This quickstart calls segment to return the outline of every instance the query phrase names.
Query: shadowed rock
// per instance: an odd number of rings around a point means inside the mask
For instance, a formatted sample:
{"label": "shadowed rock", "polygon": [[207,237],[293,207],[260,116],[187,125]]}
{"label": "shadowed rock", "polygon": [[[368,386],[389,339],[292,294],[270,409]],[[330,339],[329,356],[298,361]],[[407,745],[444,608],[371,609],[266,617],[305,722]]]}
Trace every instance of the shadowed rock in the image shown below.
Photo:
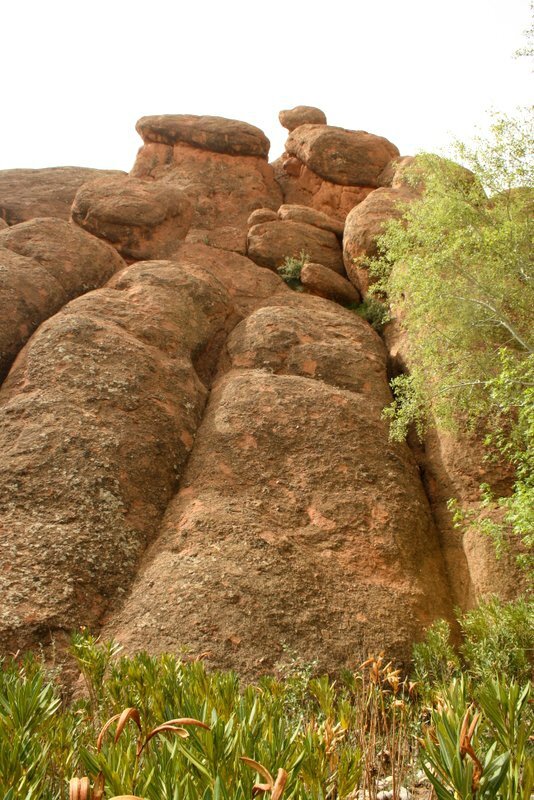
{"label": "shadowed rock", "polygon": [[357,289],[345,278],[320,264],[308,263],[303,266],[300,275],[300,282],[307,292],[314,294],[339,303],[345,305],[357,304],[361,302],[361,296]]}

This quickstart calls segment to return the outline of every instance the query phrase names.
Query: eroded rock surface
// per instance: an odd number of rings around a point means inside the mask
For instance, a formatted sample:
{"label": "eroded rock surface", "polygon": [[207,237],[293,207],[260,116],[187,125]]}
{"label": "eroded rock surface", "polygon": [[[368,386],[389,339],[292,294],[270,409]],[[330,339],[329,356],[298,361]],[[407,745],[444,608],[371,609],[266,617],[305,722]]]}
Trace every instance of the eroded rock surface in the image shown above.
{"label": "eroded rock surface", "polygon": [[179,241],[185,239],[191,223],[193,209],[185,193],[173,184],[139,179],[126,176],[119,176],[92,181],[81,187],[77,193],[72,206],[72,220],[91,233],[113,244],[126,259],[135,260],[166,258],[175,249]]}
{"label": "eroded rock surface", "polygon": [[55,167],[40,169],[13,169],[0,171],[0,216],[12,225],[38,217],[52,216],[66,220],[70,219],[70,210],[75,195],[80,186],[86,182],[97,178],[124,175],[123,171],[93,169],[81,167]]}
{"label": "eroded rock surface", "polygon": [[125,262],[113,248],[66,221],[53,218],[38,218],[0,231],[0,351],[0,381],[4,378],[16,355],[35,329],[70,300],[77,296],[102,285],[116,272],[125,267]]}
{"label": "eroded rock surface", "polygon": [[0,645],[4,651],[24,647],[58,630],[70,631],[80,624],[95,626],[111,598],[124,591],[134,577],[139,557],[156,533],[158,523],[174,492],[194,439],[207,396],[212,371],[229,325],[232,307],[226,290],[216,278],[192,264],[142,261],[122,271],[106,287],[74,300],[40,328],[22,352],[0,391],[0,528],[2,540],[0,559]]}
{"label": "eroded rock surface", "polygon": [[324,266],[320,264],[308,263],[302,267],[300,274],[300,282],[307,292],[345,305],[358,305],[361,301],[361,296],[359,292],[347,279]]}
{"label": "eroded rock surface", "polygon": [[326,180],[339,184],[350,186],[366,186],[377,187],[379,176],[390,160],[400,155],[395,145],[383,137],[363,131],[352,131],[337,127],[322,125],[302,125],[290,133],[286,143],[286,151],[299,159],[316,174]]}
{"label": "eroded rock surface", "polygon": [[264,133],[258,128],[245,122],[214,116],[176,115],[144,116],[137,122],[136,129],[145,143],[151,142],[172,145],[179,143],[185,143],[195,147],[215,152],[243,156],[257,156],[267,159],[270,143]]}
{"label": "eroded rock surface", "polygon": [[302,222],[280,220],[276,222],[269,222],[256,225],[249,229],[247,243],[247,253],[250,259],[259,265],[274,269],[282,265],[287,257],[293,257],[297,258],[304,252],[310,261],[317,262],[339,273],[344,273],[341,249],[336,235],[330,231]]}
{"label": "eroded rock surface", "polygon": [[211,665],[235,668],[248,674],[272,668],[286,643],[307,662],[318,657],[322,668],[336,670],[381,647],[398,659],[409,656],[412,638],[436,615],[447,615],[449,610],[440,550],[415,464],[407,447],[390,443],[380,411],[389,398],[383,344],[365,321],[325,300],[292,294],[290,302],[271,299],[240,324],[229,337],[219,379],[213,391],[181,487],[167,511],[160,536],[147,555],[137,581],[123,607],[105,629],[132,650],[173,651],[188,645],[194,654],[209,651]]}

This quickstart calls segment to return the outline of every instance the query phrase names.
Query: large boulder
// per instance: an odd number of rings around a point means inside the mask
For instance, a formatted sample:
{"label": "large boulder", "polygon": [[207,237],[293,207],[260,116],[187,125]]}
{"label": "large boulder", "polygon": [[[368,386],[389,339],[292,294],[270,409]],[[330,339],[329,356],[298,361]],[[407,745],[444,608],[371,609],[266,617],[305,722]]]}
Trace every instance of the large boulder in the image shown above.
{"label": "large boulder", "polygon": [[231,155],[248,156],[256,156],[266,159],[269,152],[270,142],[260,129],[245,122],[214,116],[176,115],[143,116],[136,124],[136,129],[145,143],[160,143],[170,145],[184,143],[202,149]]}
{"label": "large boulder", "polygon": [[38,218],[0,231],[0,339],[0,381],[4,378],[16,355],[39,324],[54,314],[70,300],[79,295],[103,285],[116,272],[127,265],[114,249],[72,224],[55,218]]}
{"label": "large boulder", "polygon": [[248,258],[258,264],[275,270],[284,263],[286,257],[298,257],[302,254],[306,254],[307,260],[320,263],[340,274],[344,272],[342,253],[336,235],[330,231],[302,222],[280,220],[276,222],[268,222],[253,226],[248,232],[247,249]]}
{"label": "large boulder", "polygon": [[122,271],[104,288],[74,300],[39,328],[21,353],[0,391],[0,527],[2,543],[0,554],[0,651],[15,650],[82,624],[95,627],[112,598],[122,598],[135,574],[139,557],[154,535],[192,448],[218,354],[226,338],[232,305],[223,285],[205,270],[168,261],[140,262]]}
{"label": "large boulder", "polygon": [[390,442],[381,411],[389,399],[383,344],[370,327],[356,315],[322,299],[291,293],[291,301],[272,298],[234,329],[178,494],[170,503],[158,538],[148,552],[130,595],[102,632],[117,639],[130,651],[181,652],[188,646],[193,655],[207,651],[213,667],[234,668],[247,675],[271,670],[287,645],[303,661],[317,660],[321,669],[336,671],[385,648],[390,658],[409,661],[412,643],[435,617],[449,615],[448,590],[438,542],[413,458],[407,446]]}
{"label": "large boulder", "polygon": [[320,264],[308,263],[302,267],[300,274],[300,282],[307,292],[333,301],[345,305],[354,305],[361,303],[361,297],[358,291],[347,279],[324,266]]}
{"label": "large boulder", "polygon": [[337,219],[315,209],[303,205],[295,204],[283,204],[278,210],[278,217],[283,220],[286,220],[306,223],[323,229],[335,233],[338,237],[342,237],[344,230],[344,225]]}
{"label": "large boulder", "polygon": [[349,186],[378,186],[380,174],[391,159],[400,155],[395,145],[386,139],[364,131],[354,131],[326,125],[302,125],[290,133],[285,146],[287,153],[298,158],[317,175],[334,183]]}
{"label": "large boulder", "polygon": [[297,106],[292,109],[279,111],[279,120],[282,126],[291,132],[296,128],[304,124],[321,124],[326,125],[327,121],[326,116],[323,111],[315,107],[309,106]]}
{"label": "large boulder", "polygon": [[192,220],[192,206],[184,192],[173,184],[121,176],[96,180],[82,186],[77,193],[72,206],[72,220],[91,233],[110,242],[127,259],[135,260],[163,258],[169,256],[181,240],[185,239]]}
{"label": "large boulder", "polygon": [[0,216],[12,225],[38,217],[54,217],[69,220],[72,202],[77,191],[85,182],[98,178],[125,175],[123,171],[94,169],[79,167],[55,167],[40,169],[13,169],[0,171]]}
{"label": "large boulder", "polygon": [[377,240],[384,230],[385,225],[389,220],[401,218],[408,204],[417,196],[405,186],[397,189],[383,187],[375,190],[349,213],[346,219],[343,240],[343,258],[347,274],[350,280],[360,291],[365,297],[369,286],[369,276],[367,266],[367,262],[377,254]]}

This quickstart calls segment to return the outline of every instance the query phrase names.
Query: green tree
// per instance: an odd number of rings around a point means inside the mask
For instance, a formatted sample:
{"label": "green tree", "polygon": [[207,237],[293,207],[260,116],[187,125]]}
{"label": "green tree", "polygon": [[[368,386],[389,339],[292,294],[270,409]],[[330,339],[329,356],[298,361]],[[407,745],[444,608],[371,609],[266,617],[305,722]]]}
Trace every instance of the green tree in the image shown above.
{"label": "green tree", "polygon": [[391,419],[392,437],[402,438],[413,422],[421,432],[430,416],[442,425],[483,431],[489,448],[507,458],[517,468],[514,496],[498,500],[506,512],[506,522],[529,548],[534,540],[534,276],[532,246],[534,200],[532,111],[516,118],[494,117],[489,136],[475,140],[474,147],[456,144],[456,155],[469,169],[434,155],[419,156],[408,180],[425,185],[421,197],[407,206],[402,219],[390,222],[379,242],[379,256],[370,266],[378,280],[373,291],[386,293],[391,305],[410,337],[410,376],[400,376],[393,383],[395,401],[385,414]]}

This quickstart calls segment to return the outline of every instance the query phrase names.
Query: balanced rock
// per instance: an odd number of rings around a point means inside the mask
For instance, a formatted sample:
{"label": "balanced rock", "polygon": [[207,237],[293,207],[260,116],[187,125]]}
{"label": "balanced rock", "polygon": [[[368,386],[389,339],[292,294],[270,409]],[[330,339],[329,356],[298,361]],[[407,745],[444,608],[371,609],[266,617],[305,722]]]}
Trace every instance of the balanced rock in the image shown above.
{"label": "balanced rock", "polygon": [[247,221],[247,224],[250,228],[254,225],[269,222],[275,221],[279,218],[277,212],[272,209],[268,208],[261,208],[257,209],[251,213]]}
{"label": "balanced rock", "polygon": [[403,214],[407,203],[412,202],[416,195],[405,187],[397,189],[383,187],[375,190],[361,203],[356,206],[347,216],[343,240],[343,257],[346,271],[349,279],[361,292],[365,296],[369,286],[369,278],[366,262],[377,254],[377,241],[382,232],[387,221],[391,219],[399,219]]}
{"label": "balanced rock", "polygon": [[352,186],[378,186],[380,174],[391,159],[400,155],[396,146],[386,139],[364,131],[354,131],[326,125],[302,125],[290,133],[286,143],[286,152],[297,157],[315,173],[324,179],[337,184]]}
{"label": "balanced rock", "polygon": [[334,301],[343,305],[359,304],[361,301],[361,297],[358,291],[347,279],[321,264],[307,263],[302,268],[300,275],[300,282],[305,288],[307,292]]}
{"label": "balanced rock", "polygon": [[217,358],[226,337],[232,306],[224,287],[205,270],[172,262],[153,261],[134,264],[119,273],[106,287],[76,299],[39,328],[20,355],[0,391],[0,529],[3,537],[0,558],[0,649],[5,652],[16,647],[26,647],[48,634],[68,632],[80,624],[95,627],[112,598],[120,598],[135,574],[139,556],[155,534],[193,444]]}
{"label": "balanced rock", "polygon": [[297,258],[304,254],[309,261],[317,262],[340,274],[344,272],[342,252],[336,235],[329,231],[301,222],[279,220],[274,222],[269,222],[256,225],[249,229],[247,243],[247,256],[257,264],[275,270],[284,263],[286,257],[293,257]]}
{"label": "balanced rock", "polygon": [[412,641],[433,618],[450,615],[441,552],[414,460],[406,444],[392,443],[380,412],[389,399],[383,346],[377,334],[356,314],[319,298],[289,292],[280,303],[275,296],[237,326],[228,339],[225,355],[177,495],[170,503],[159,536],[147,553],[130,595],[102,632],[124,644],[127,651],[178,652],[186,645],[193,655],[208,651],[210,665],[250,675],[272,670],[287,643],[303,662],[318,660],[320,669],[336,671],[384,648],[392,659],[410,661]]}
{"label": "balanced rock", "polygon": [[270,143],[264,133],[258,128],[245,122],[214,116],[180,115],[143,116],[136,124],[136,129],[146,144],[150,142],[171,145],[183,143],[202,149],[231,155],[256,156],[267,159],[269,151]]}
{"label": "balanced rock", "polygon": [[168,256],[185,237],[189,229],[192,217],[192,207],[184,192],[172,184],[129,177],[115,177],[96,180],[82,186],[76,195],[72,208],[72,220],[91,233],[110,242],[126,258],[136,260],[162,258]]}
{"label": "balanced rock", "polygon": [[79,167],[55,167],[40,169],[14,169],[0,171],[0,216],[12,225],[38,217],[55,217],[68,220],[72,203],[76,193],[82,184],[97,178],[125,175],[123,171],[94,169]]}
{"label": "balanced rock", "polygon": [[278,211],[278,217],[283,220],[302,222],[333,232],[339,237],[343,236],[344,225],[335,218],[329,216],[323,212],[317,210],[303,205],[293,204],[283,204]]}
{"label": "balanced rock", "polygon": [[296,128],[304,124],[319,124],[326,125],[327,121],[326,116],[323,111],[315,107],[307,106],[298,106],[288,110],[283,110],[279,112],[279,120],[282,126],[291,132]]}
{"label": "balanced rock", "polygon": [[110,246],[70,223],[56,218],[38,218],[0,231],[0,339],[0,380],[4,377],[16,355],[39,324],[54,314],[71,299],[86,292],[101,286],[126,264],[119,254]]}

